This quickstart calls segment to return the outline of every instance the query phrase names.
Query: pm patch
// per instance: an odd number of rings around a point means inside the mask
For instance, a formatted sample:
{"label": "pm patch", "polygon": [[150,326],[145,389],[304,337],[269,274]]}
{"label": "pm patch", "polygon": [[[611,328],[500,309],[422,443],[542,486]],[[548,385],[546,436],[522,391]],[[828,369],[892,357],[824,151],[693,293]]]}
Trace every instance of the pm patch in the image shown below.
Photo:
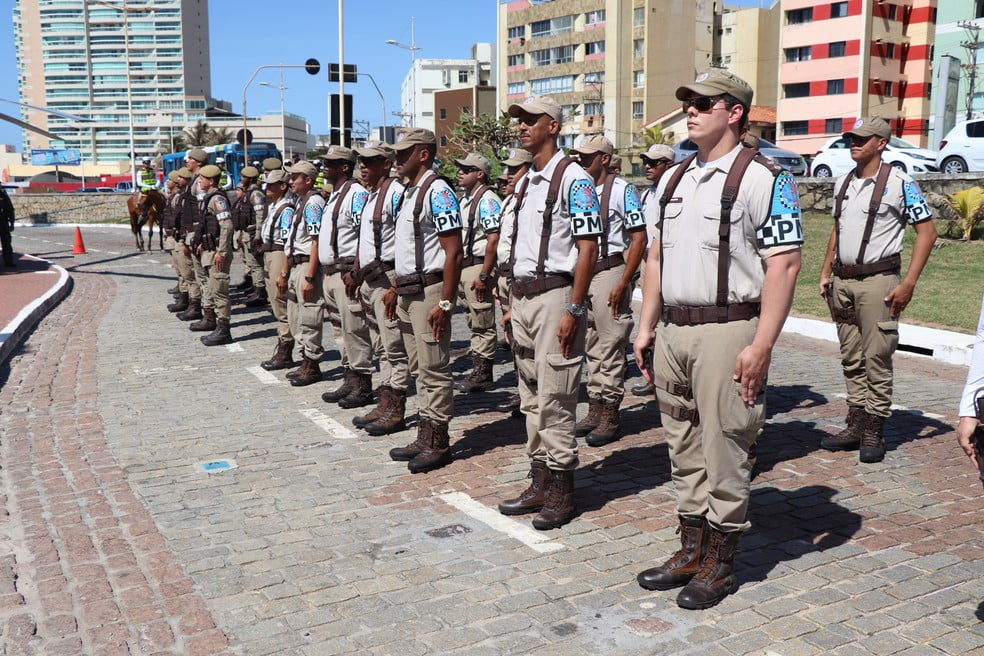
{"label": "pm patch", "polygon": [[600,215],[600,203],[593,182],[585,179],[577,179],[572,184],[568,193],[568,204],[572,234],[576,237],[600,235],[603,231]]}
{"label": "pm patch", "polygon": [[303,212],[303,219],[305,223],[307,235],[316,236],[320,234],[320,229],[322,221],[323,208],[320,204],[312,202],[305,204]]}
{"label": "pm patch", "polygon": [[353,195],[351,203],[352,225],[359,226],[361,221],[361,216],[367,203],[369,195],[367,191],[355,191]]}
{"label": "pm patch", "polygon": [[624,227],[629,230],[645,227],[645,218],[643,210],[643,205],[640,199],[637,189],[632,184],[627,184],[625,188],[624,199],[625,214]]}
{"label": "pm patch", "polygon": [[482,230],[486,233],[493,233],[498,231],[500,227],[502,210],[499,201],[494,198],[487,196],[481,200],[478,210]]}
{"label": "pm patch", "polygon": [[759,248],[769,248],[777,246],[798,245],[803,243],[803,232],[801,220],[798,192],[795,180],[792,175],[787,172],[782,172],[776,177],[773,188],[772,200],[768,219],[756,231],[757,244]]}
{"label": "pm patch", "polygon": [[914,224],[930,219],[932,216],[932,212],[918,184],[914,181],[904,179],[903,184],[905,211],[908,222]]}
{"label": "pm patch", "polygon": [[279,217],[279,225],[278,227],[281,240],[286,241],[289,235],[290,229],[293,223],[295,211],[293,207],[286,207],[281,213]]}
{"label": "pm patch", "polygon": [[436,231],[439,234],[462,228],[462,223],[458,201],[450,188],[446,186],[430,190],[430,197],[431,213]]}
{"label": "pm patch", "polygon": [[399,213],[402,205],[403,199],[403,190],[394,190],[391,197],[391,215],[395,218]]}

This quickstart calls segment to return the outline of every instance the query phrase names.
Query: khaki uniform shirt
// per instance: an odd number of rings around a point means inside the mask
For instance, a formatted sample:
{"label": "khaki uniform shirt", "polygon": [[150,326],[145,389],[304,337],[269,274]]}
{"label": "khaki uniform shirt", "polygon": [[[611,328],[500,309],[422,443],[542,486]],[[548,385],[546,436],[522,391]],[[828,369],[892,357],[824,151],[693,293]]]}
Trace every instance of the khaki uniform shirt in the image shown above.
{"label": "khaki uniform shirt", "polygon": [[[487,241],[487,234],[499,232],[500,228],[502,209],[502,202],[492,189],[487,189],[480,199],[475,200],[470,194],[462,198],[460,208],[463,224],[463,257],[475,256],[480,258],[484,257]],[[471,222],[471,217],[473,202],[477,202],[478,206],[475,213],[474,226]],[[467,252],[468,236],[474,232],[471,252]]]}
{"label": "khaki uniform shirt", "polygon": [[[645,228],[645,218],[636,188],[620,177],[608,176],[613,188],[609,203],[608,230],[607,228],[608,242],[607,254],[603,246],[603,240],[599,238],[599,259],[624,252],[629,244],[628,232]],[[601,185],[596,188],[600,204],[605,185]]]}
{"label": "khaki uniform shirt", "polygon": [[403,185],[397,180],[393,180],[390,184],[385,197],[381,197],[378,188],[370,191],[360,226],[359,247],[359,262],[362,267],[376,260],[376,249],[373,219],[378,203],[383,203],[380,219],[380,258],[382,262],[395,262],[395,227],[396,217],[399,212],[404,191]]}
{"label": "khaki uniform shirt", "polygon": [[[903,248],[903,239],[906,224],[914,224],[932,219],[932,213],[917,183],[907,174],[893,168],[888,178],[884,194],[876,215],[863,263],[872,263],[900,253]],[[868,208],[875,184],[875,177],[861,179],[853,178],[849,184],[842,206],[842,213],[838,223],[838,254],[841,264],[858,264],[857,259],[868,216]],[[838,194],[847,176],[841,176],[834,185],[834,195]]]}
{"label": "khaki uniform shirt", "polygon": [[[324,209],[323,234],[319,239],[318,252],[320,263],[324,265],[334,264],[338,258],[354,258],[357,253],[361,219],[370,194],[360,182],[352,181],[343,198],[337,189],[331,193]],[[337,254],[333,249],[331,236],[333,231],[337,231]],[[335,212],[335,208],[339,203],[340,207],[338,213],[337,226],[333,226],[332,221]]]}
{"label": "khaki uniform shirt", "polygon": [[283,246],[289,234],[295,212],[292,199],[285,196],[275,203],[269,204],[264,216],[264,220],[260,229],[261,237],[263,244],[275,244]]}
{"label": "khaki uniform shirt", "polygon": [[320,238],[323,215],[326,201],[317,191],[312,189],[304,199],[300,201],[292,219],[292,223],[284,243],[286,256],[311,255],[312,238]]}
{"label": "khaki uniform shirt", "polygon": [[[596,237],[601,234],[600,207],[593,180],[578,164],[574,163],[567,167],[562,180],[552,218],[552,227],[544,270],[548,274],[573,274],[578,256],[575,239],[581,237]],[[525,280],[535,277],[539,256],[539,237],[543,223],[542,219],[550,181],[558,163],[565,155],[559,150],[541,172],[531,168],[522,184],[517,190],[525,189],[525,195],[515,217],[518,225],[515,253],[514,275],[517,280]]]}
{"label": "khaki uniform shirt", "polygon": [[254,224],[257,229],[261,228],[264,222],[267,206],[265,195],[258,185],[253,185],[249,191],[249,201],[253,207],[255,220]]}
{"label": "khaki uniform shirt", "polygon": [[[726,177],[742,145],[718,160],[701,165],[695,158],[691,163],[666,207],[662,226],[657,226],[656,237],[662,240],[662,265],[661,286],[664,303],[670,306],[707,306],[716,304],[719,240],[718,232],[721,214],[720,199]],[[763,261],[769,257],[800,248],[803,241],[798,192],[795,179],[786,171],[776,177],[769,168],[753,160],[745,171],[731,215],[729,286],[728,303],[760,302],[764,276]],[[674,175],[677,164],[663,175],[655,193],[657,205],[666,185]]]}
{"label": "khaki uniform shirt", "polygon": [[[445,254],[438,240],[438,235],[446,235],[462,229],[461,215],[457,199],[451,188],[444,180],[438,179],[429,188],[429,198],[424,200],[419,218],[419,222],[422,234],[423,270],[419,273],[434,273],[444,270]],[[405,189],[403,203],[396,220],[396,242],[401,246],[396,249],[395,264],[397,275],[409,275],[417,272],[416,261],[416,245],[413,224],[413,213],[417,195],[428,178],[437,175],[432,171],[426,171],[418,184]]]}

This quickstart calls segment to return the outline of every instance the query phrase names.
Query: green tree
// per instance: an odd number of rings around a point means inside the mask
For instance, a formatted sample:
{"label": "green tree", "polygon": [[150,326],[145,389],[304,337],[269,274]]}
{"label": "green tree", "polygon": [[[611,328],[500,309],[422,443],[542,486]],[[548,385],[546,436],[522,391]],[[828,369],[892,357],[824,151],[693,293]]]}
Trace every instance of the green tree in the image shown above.
{"label": "green tree", "polygon": [[456,178],[457,170],[454,160],[464,156],[469,152],[479,152],[489,159],[492,165],[492,171],[489,184],[502,172],[501,160],[505,151],[516,142],[516,134],[509,117],[505,112],[497,114],[485,114],[473,115],[469,113],[462,113],[457,124],[453,127],[444,156],[441,162],[440,173],[453,180]]}
{"label": "green tree", "polygon": [[662,125],[655,125],[650,127],[644,128],[639,132],[638,137],[641,141],[644,148],[648,148],[649,146],[662,144],[669,145],[673,144],[674,135],[672,131],[665,131]]}
{"label": "green tree", "polygon": [[984,189],[976,186],[959,191],[946,197],[947,205],[956,217],[958,225],[962,231],[962,239],[970,240],[975,229],[984,216]]}

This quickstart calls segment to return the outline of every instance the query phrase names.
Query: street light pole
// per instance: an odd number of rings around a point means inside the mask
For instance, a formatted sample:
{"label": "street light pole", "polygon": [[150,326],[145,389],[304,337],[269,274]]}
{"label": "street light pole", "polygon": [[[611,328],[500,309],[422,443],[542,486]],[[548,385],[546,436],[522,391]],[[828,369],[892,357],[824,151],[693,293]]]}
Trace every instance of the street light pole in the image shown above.
{"label": "street light pole", "polygon": [[280,82],[279,86],[275,86],[267,82],[260,82],[259,85],[271,88],[278,89],[280,93],[281,123],[282,131],[282,149],[285,154],[287,151],[285,117],[285,91],[288,87],[284,86],[283,71],[282,67],[279,72],[280,78]]}
{"label": "street light pole", "polygon": [[385,103],[385,99],[372,75],[364,72],[358,72],[357,75],[368,77],[372,83],[381,99],[383,122],[383,140],[385,140],[388,129],[387,118]]}
{"label": "street light pole", "polygon": [[388,40],[384,43],[391,45],[410,51],[411,63],[411,124],[416,123],[416,99],[415,76],[415,52],[421,49],[415,42],[415,17],[411,16],[411,42],[409,45],[393,40]]}
{"label": "street light pole", "polygon": [[292,65],[285,65],[281,64],[273,65],[262,65],[256,68],[250,76],[243,88],[242,96],[243,118],[243,143],[244,165],[249,165],[248,154],[248,146],[246,136],[248,130],[247,123],[248,114],[247,109],[247,90],[249,86],[261,70],[273,68],[305,68],[311,75],[316,74],[318,69],[316,60],[309,60],[312,64]]}

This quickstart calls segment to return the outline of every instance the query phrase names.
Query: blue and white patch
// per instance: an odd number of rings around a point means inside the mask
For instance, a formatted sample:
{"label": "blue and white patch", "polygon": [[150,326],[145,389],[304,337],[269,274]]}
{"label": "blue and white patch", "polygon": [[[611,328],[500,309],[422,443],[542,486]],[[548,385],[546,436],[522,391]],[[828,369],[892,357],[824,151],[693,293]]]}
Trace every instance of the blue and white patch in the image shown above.
{"label": "blue and white patch", "polygon": [[577,179],[572,184],[568,193],[568,205],[572,234],[576,237],[600,235],[603,231],[600,215],[600,204],[595,187],[592,181],[585,179]]}
{"label": "blue and white patch", "polygon": [[501,222],[501,206],[497,199],[487,196],[480,201],[478,212],[482,230],[486,233],[493,233],[499,230]]}
{"label": "blue and white patch", "polygon": [[303,215],[306,231],[309,236],[315,236],[319,235],[322,221],[323,208],[320,204],[312,202],[305,204]]}
{"label": "blue and white patch", "polygon": [[905,212],[907,220],[910,224],[918,223],[932,218],[932,212],[918,184],[914,181],[908,180],[903,180],[903,191],[905,207]]}
{"label": "blue and white patch", "polygon": [[351,205],[352,224],[357,227],[361,224],[361,216],[367,203],[370,194],[366,191],[357,191],[353,193]]}
{"label": "blue and white patch", "polygon": [[798,192],[795,180],[791,174],[786,171],[777,176],[774,183],[769,215],[768,219],[756,231],[757,244],[759,248],[771,248],[777,246],[798,245],[803,243],[803,233]]}
{"label": "blue and white patch", "polygon": [[643,206],[636,188],[632,184],[627,184],[625,188],[624,199],[625,214],[624,223],[625,229],[630,230],[645,227],[645,216],[643,210]]}
{"label": "blue and white patch", "polygon": [[431,214],[437,234],[441,234],[462,228],[462,223],[459,204],[457,198],[449,187],[443,186],[437,189],[431,189],[430,196]]}
{"label": "blue and white patch", "polygon": [[391,214],[394,218],[399,214],[403,199],[403,190],[395,190],[392,195],[391,204]]}
{"label": "blue and white patch", "polygon": [[281,241],[285,241],[289,238],[290,229],[293,223],[295,211],[294,207],[286,207],[280,215],[278,229]]}

